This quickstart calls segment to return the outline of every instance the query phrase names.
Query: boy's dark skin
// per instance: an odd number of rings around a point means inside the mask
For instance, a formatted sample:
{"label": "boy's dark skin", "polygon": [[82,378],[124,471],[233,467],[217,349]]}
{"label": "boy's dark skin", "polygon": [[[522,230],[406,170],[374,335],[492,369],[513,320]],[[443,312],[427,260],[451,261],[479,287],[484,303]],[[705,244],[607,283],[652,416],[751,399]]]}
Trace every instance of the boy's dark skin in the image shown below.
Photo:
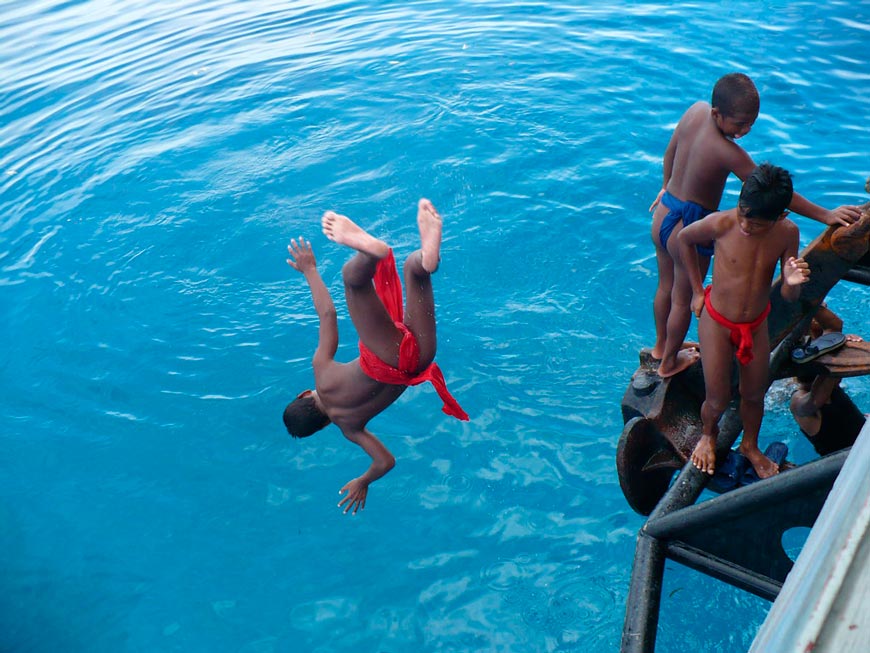
{"label": "boy's dark skin", "polygon": [[[759,99],[754,84],[744,75],[731,73],[716,82],[731,88],[730,107],[724,108],[697,101],[684,114],[673,133],[664,156],[664,183],[650,209],[654,212],[651,234],[656,250],[659,281],[654,301],[654,313],[656,325],[656,342],[652,351],[653,358],[662,359],[657,372],[665,379],[682,371],[697,361],[698,351],[682,347],[690,322],[691,289],[676,237],[684,226],[678,222],[666,243],[667,247],[662,247],[658,233],[669,209],[660,203],[665,190],[681,200],[693,202],[712,211],[718,209],[728,176],[733,172],[742,182],[756,166],[752,159],[735,141],[749,133],[758,115]],[[795,193],[789,210],[828,225],[847,225],[858,220],[861,214],[858,206],[844,205],[830,211]],[[711,257],[698,255],[698,263],[701,276],[706,276]]]}
{"label": "boy's dark skin", "polygon": [[[715,467],[718,422],[731,400],[731,369],[734,350],[729,329],[716,322],[705,308],[703,281],[698,263],[696,245],[716,240],[716,251],[710,300],[718,313],[735,323],[749,323],[760,316],[768,305],[771,282],[778,263],[782,277],[781,293],[786,302],[799,299],[801,286],[809,280],[809,265],[798,257],[799,235],[796,225],[785,217],[787,200],[780,205],[778,214],[760,216],[750,215],[741,201],[736,208],[712,214],[682,229],[678,240],[693,292],[691,309],[699,319],[699,333],[706,397],[701,409],[702,435],[690,458],[700,471],[713,475]],[[778,473],[778,465],[763,455],[758,446],[758,437],[763,416],[763,403],[768,384],[770,347],[766,317],[753,333],[752,361],[739,367],[740,414],[743,424],[740,452],[750,461],[761,479]]]}
{"label": "boy's dark skin", "polygon": [[[835,389],[840,384],[841,378],[825,375],[819,375],[811,380],[799,381],[799,386],[794,392],[790,400],[790,409],[794,418],[803,432],[811,439],[820,432],[822,425],[822,417],[821,408],[831,402],[831,397]],[[810,335],[814,339],[825,333],[836,332],[842,332],[843,320],[823,304],[818,310],[811,324]],[[848,333],[845,337],[847,342],[859,342],[864,341],[860,336]]]}
{"label": "boy's dark skin", "polygon": [[[318,345],[312,360],[315,378],[315,391],[309,391],[317,406],[342,432],[347,439],[363,448],[373,461],[365,473],[345,484],[339,492],[348,492],[338,505],[354,514],[365,507],[368,485],[391,470],[395,464],[394,455],[365,427],[370,420],[396,401],[408,386],[377,382],[362,371],[358,358],[348,363],[340,363],[334,360],[339,341],[335,305],[318,271],[310,243],[300,237],[288,246],[290,266],[303,274],[310,288],[320,323]],[[361,341],[383,361],[394,366],[398,363],[402,335],[376,293],[372,281],[376,266],[391,250],[386,243],[373,237],[345,216],[328,211],[322,218],[322,230],[329,239],[352,248],[358,252],[342,269],[348,311]],[[407,299],[403,321],[418,341],[420,353],[418,371],[424,370],[434,359],[436,351],[436,331],[431,276],[439,265],[442,219],[429,200],[421,199],[418,205],[418,222],[422,248],[409,255],[404,266],[404,281]]]}

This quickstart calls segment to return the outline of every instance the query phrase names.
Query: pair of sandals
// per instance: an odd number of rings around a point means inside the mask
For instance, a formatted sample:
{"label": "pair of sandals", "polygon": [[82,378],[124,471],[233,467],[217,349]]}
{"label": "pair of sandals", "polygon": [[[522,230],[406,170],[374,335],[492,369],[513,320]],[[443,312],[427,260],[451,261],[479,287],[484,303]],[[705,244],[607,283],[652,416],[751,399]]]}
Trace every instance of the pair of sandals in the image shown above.
{"label": "pair of sandals", "polygon": [[[758,482],[760,478],[748,459],[737,451],[731,450],[726,458],[717,469],[708,487],[717,492],[721,493]],[[764,452],[765,456],[778,465],[782,472],[789,464],[785,463],[788,453],[788,446],[782,442],[772,442]]]}
{"label": "pair of sandals", "polygon": [[804,346],[795,348],[791,353],[791,358],[794,363],[801,364],[809,362],[825,354],[829,353],[838,349],[844,345],[846,341],[846,337],[843,333],[837,332],[829,332],[811,341]]}

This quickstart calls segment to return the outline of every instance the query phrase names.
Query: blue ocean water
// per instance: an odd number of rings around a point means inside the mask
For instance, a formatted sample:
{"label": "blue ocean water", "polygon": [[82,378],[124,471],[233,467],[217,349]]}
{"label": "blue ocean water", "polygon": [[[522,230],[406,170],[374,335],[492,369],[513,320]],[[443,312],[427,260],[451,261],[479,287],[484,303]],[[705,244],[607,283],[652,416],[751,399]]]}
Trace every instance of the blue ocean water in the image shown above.
{"label": "blue ocean water", "polygon": [[[5,345],[0,352],[0,650],[4,653],[201,651],[278,652],[606,652],[619,647],[636,534],[643,522],[622,498],[613,461],[622,423],[619,405],[641,347],[651,344],[655,267],[647,210],[661,183],[661,156],[684,108],[708,96],[718,76],[737,69],[753,76],[762,96],[761,116],[742,144],[757,161],[770,160],[793,171],[798,192],[825,206],[864,202],[870,143],[870,4],[863,2],[656,3],[636,1],[543,2],[445,1],[7,0],[0,8],[0,329]],[[371,487],[366,511],[351,518],[337,509],[339,487],[365,469],[368,460],[333,427],[308,440],[291,441],[280,422],[285,403],[313,382],[308,363],[316,341],[316,320],[305,283],[284,262],[290,237],[309,237],[338,306],[342,361],[355,357],[356,338],[341,297],[340,267],[349,254],[319,233],[319,217],[326,208],[345,213],[394,245],[399,258],[416,247],[415,202],[430,197],[445,218],[443,261],[435,281],[439,328],[439,361],[456,396],[473,418],[462,424],[444,415],[431,388],[412,388],[370,426],[399,459],[395,470]],[[745,651],[769,608],[767,602],[668,564],[657,650]],[[814,457],[786,413],[787,386],[773,387],[760,440],[785,439],[798,463]],[[849,329],[869,337],[867,288],[841,283],[828,298]],[[849,379],[845,385],[859,406],[870,407],[868,379]],[[823,230],[820,224],[798,217],[804,244]],[[722,205],[733,204],[738,186],[732,179]]]}

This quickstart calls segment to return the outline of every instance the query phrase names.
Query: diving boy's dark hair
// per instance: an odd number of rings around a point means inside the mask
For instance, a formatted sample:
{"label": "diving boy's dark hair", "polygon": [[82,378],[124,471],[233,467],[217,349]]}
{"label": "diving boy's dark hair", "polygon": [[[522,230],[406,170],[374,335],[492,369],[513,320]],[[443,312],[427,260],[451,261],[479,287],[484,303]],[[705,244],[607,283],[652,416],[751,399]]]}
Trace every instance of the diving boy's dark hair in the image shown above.
{"label": "diving boy's dark hair", "polygon": [[310,436],[331,423],[329,417],[318,408],[313,397],[309,392],[298,397],[284,408],[283,420],[288,433],[295,438],[302,438]]}
{"label": "diving boy's dark hair", "polygon": [[711,102],[712,107],[718,109],[723,116],[732,117],[738,113],[752,113],[757,115],[760,107],[760,100],[758,92],[752,80],[746,75],[742,73],[729,73],[718,80],[714,87]]}
{"label": "diving boy's dark hair", "polygon": [[779,218],[791,203],[793,195],[793,186],[790,173],[784,169],[766,162],[759,165],[752,171],[743,183],[738,204],[744,209],[746,218],[761,219],[773,221]]}

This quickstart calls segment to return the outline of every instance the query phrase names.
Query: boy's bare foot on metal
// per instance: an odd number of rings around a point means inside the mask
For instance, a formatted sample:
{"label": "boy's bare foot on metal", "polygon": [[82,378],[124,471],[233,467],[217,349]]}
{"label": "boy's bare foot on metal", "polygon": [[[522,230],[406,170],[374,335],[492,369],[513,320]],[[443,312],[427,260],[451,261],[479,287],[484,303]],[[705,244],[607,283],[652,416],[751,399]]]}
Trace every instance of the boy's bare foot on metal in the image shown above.
{"label": "boy's bare foot on metal", "polygon": [[696,468],[705,473],[713,475],[715,470],[716,454],[715,448],[716,444],[716,439],[710,435],[702,435],[702,436],[691,455],[691,459]]}
{"label": "boy's bare foot on metal", "polygon": [[746,457],[750,462],[759,478],[762,479],[768,478],[779,473],[779,466],[764,455],[757,447],[744,449],[742,445],[739,448],[740,453]]}
{"label": "boy's bare foot on metal", "polygon": [[678,351],[672,362],[662,359],[656,374],[663,378],[669,378],[687,369],[700,359],[700,352],[695,349],[690,349],[686,348]]}

